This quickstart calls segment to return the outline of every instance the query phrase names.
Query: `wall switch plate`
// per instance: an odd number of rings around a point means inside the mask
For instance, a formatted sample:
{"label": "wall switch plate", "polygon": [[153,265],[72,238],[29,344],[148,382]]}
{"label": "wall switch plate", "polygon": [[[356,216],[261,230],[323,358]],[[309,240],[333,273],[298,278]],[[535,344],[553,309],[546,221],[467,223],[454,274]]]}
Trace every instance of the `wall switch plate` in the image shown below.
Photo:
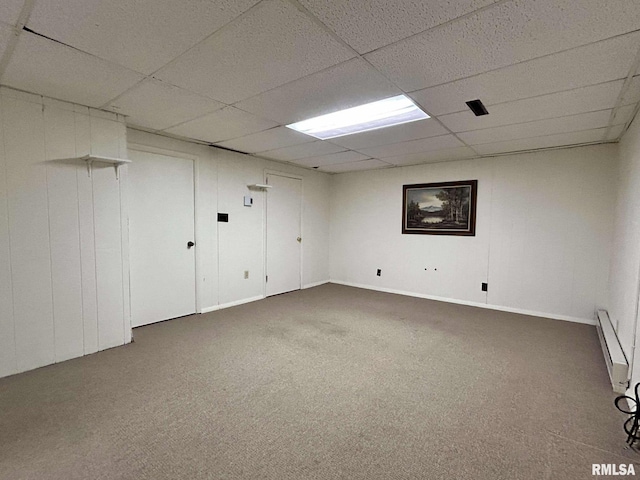
{"label": "wall switch plate", "polygon": [[249,207],[251,207],[253,204],[253,198],[250,196],[244,196],[244,206]]}
{"label": "wall switch plate", "polygon": [[488,292],[488,283],[482,283],[482,287],[481,287],[483,292]]}
{"label": "wall switch plate", "polygon": [[248,279],[249,277],[249,271],[244,271],[244,279]]}
{"label": "wall switch plate", "polygon": [[377,269],[377,276],[381,276],[381,269]]}

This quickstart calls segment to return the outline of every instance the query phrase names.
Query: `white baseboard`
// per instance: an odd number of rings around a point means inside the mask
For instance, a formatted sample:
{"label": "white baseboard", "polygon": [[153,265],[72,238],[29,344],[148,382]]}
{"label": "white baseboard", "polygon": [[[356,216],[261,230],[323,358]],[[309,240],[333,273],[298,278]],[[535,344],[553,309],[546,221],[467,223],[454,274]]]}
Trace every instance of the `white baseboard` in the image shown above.
{"label": "white baseboard", "polygon": [[341,281],[332,279],[331,283],[377,291],[433,300],[494,310],[552,319],[592,325],[596,324],[595,318],[590,319],[549,313],[516,308],[482,303],[437,296],[375,286],[350,282]]}
{"label": "white baseboard", "polygon": [[301,289],[306,289],[311,288],[325,284],[330,283],[330,280],[323,280],[323,281],[306,284],[301,287]]}
{"label": "white baseboard", "polygon": [[202,308],[201,311],[202,314],[224,309],[256,301],[261,300],[265,298],[262,294],[258,296],[252,297],[214,306]]}
{"label": "white baseboard", "polygon": [[208,313],[219,310],[221,308],[217,305],[213,306],[207,307],[204,308],[201,308],[200,313],[203,314]]}

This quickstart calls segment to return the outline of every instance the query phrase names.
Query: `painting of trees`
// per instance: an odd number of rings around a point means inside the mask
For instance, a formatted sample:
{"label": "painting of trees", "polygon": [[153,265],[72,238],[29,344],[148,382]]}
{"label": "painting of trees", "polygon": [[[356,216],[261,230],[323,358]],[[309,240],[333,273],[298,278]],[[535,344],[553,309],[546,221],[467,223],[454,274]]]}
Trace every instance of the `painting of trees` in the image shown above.
{"label": "painting of trees", "polygon": [[475,235],[476,201],[477,180],[460,181],[410,185],[403,185],[403,218],[402,233],[436,234],[443,235],[464,235],[471,236]]}
{"label": "painting of trees", "polygon": [[458,224],[467,224],[469,197],[469,191],[470,187],[463,186],[463,187],[442,188],[435,196],[442,201],[442,209],[447,218],[450,222],[454,222]]}

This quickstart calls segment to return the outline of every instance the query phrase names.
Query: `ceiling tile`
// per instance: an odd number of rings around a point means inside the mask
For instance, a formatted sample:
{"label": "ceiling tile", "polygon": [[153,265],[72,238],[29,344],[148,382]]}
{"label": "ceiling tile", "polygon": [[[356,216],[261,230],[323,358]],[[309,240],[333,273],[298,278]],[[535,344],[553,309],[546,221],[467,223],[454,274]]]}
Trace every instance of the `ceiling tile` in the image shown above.
{"label": "ceiling tile", "polygon": [[326,166],[336,164],[365,160],[369,158],[369,157],[360,153],[352,151],[343,152],[327,155],[313,157],[296,160],[292,162],[298,165],[310,167]]}
{"label": "ceiling tile", "polygon": [[160,71],[157,76],[173,84],[227,103],[233,103],[342,62],[354,56],[353,52],[341,44],[292,4],[284,0],[265,0],[231,25],[204,41]]}
{"label": "ceiling tile", "polygon": [[619,139],[624,132],[626,130],[624,129],[625,125],[623,124],[619,125],[617,125],[612,127],[609,132],[607,136],[607,140],[619,140]]}
{"label": "ceiling tile", "polygon": [[488,115],[477,117],[469,110],[441,116],[437,117],[443,124],[455,132],[460,132],[513,124],[543,119],[614,108],[623,82],[620,80],[597,85],[536,97],[494,105],[487,105]]}
{"label": "ceiling tile", "polygon": [[433,163],[447,161],[451,161],[471,158],[479,156],[470,147],[457,147],[453,148],[445,149],[428,152],[390,157],[385,158],[384,161],[394,165],[413,165],[427,163]]}
{"label": "ceiling tile", "polygon": [[15,25],[17,22],[23,6],[26,0],[3,0],[0,3],[0,21],[6,23],[10,25]]}
{"label": "ceiling tile", "polygon": [[434,119],[430,118],[400,125],[375,130],[331,139],[332,142],[351,149],[357,149],[366,148],[412,140],[447,134],[448,132],[443,126]]}
{"label": "ceiling tile", "polygon": [[107,108],[114,111],[129,116],[126,123],[158,130],[165,129],[222,108],[224,104],[215,101],[159,81],[150,79],[143,82],[131,89],[109,104]]}
{"label": "ceiling tile", "polygon": [[586,143],[602,141],[606,128],[595,129],[577,132],[558,134],[532,138],[520,139],[474,146],[474,148],[480,155],[490,155],[500,153],[505,153],[553,147],[562,146],[577,145]]}
{"label": "ceiling tile", "polygon": [[329,165],[319,168],[319,170],[331,173],[339,173],[364,170],[369,170],[392,167],[392,165],[377,159],[369,159],[367,160],[338,164]]}
{"label": "ceiling tile", "polygon": [[497,0],[434,0],[426,1],[404,0],[354,0],[346,2],[342,0],[298,0],[309,10],[357,51],[363,53],[376,49],[441,24],[490,4]]}
{"label": "ceiling tile", "polygon": [[217,142],[242,136],[275,127],[277,123],[260,118],[248,113],[232,107],[226,107],[212,113],[165,130],[167,132],[173,134],[209,142]]}
{"label": "ceiling tile", "polygon": [[12,27],[6,25],[0,24],[0,59],[1,59],[12,35],[13,31]]}
{"label": "ceiling tile", "polygon": [[640,23],[640,3],[629,0],[617,0],[614,7],[611,3],[598,0],[537,0],[514,0],[499,4],[368,54],[366,58],[384,74],[406,91],[412,91],[436,85],[593,42],[637,30]]}
{"label": "ceiling tile", "polygon": [[[466,110],[465,101],[480,99],[487,105],[506,102],[609,81],[626,77],[640,42],[640,31],[629,34],[503,68],[472,77],[437,86],[411,93],[412,98],[420,104],[431,114],[438,115]],[[640,92],[640,81],[638,81],[636,91]]]}
{"label": "ceiling tile", "polygon": [[625,93],[622,99],[621,105],[625,105],[633,103],[637,103],[640,99],[640,74],[632,78],[631,83],[629,87]]}
{"label": "ceiling tile", "polygon": [[631,104],[618,108],[613,118],[611,125],[625,124],[631,120],[633,115],[636,110],[637,104]]}
{"label": "ceiling tile", "polygon": [[131,87],[143,79],[142,75],[71,48],[26,32],[22,32],[2,78],[2,83],[8,86],[84,105],[97,107],[102,105]]}
{"label": "ceiling tile", "polygon": [[268,151],[260,153],[260,156],[270,159],[284,161],[290,161],[297,160],[309,157],[318,156],[341,152],[345,150],[345,148],[325,141],[318,140],[302,144]]}
{"label": "ceiling tile", "polygon": [[313,141],[314,138],[290,129],[284,126],[278,127],[220,143],[220,146],[237,150],[248,153],[257,153]]}
{"label": "ceiling tile", "polygon": [[56,40],[92,54],[146,74],[152,73],[254,5],[259,0],[219,0],[176,2],[169,0],[66,0],[57,2],[37,1],[28,22],[29,28]]}
{"label": "ceiling tile", "polygon": [[371,157],[382,158],[409,154],[426,152],[441,149],[458,147],[464,145],[454,135],[443,135],[441,136],[391,144],[369,148],[359,149],[360,152]]}
{"label": "ceiling tile", "polygon": [[331,68],[305,77],[238,103],[238,107],[266,118],[270,118],[284,124],[291,123],[401,94],[401,91],[364,61],[360,59],[354,59]]}
{"label": "ceiling tile", "polygon": [[602,111],[592,112],[576,115],[503,126],[460,133],[458,135],[460,139],[469,145],[474,145],[499,142],[523,138],[542,136],[563,133],[600,128],[608,126],[612,110],[600,110]]}

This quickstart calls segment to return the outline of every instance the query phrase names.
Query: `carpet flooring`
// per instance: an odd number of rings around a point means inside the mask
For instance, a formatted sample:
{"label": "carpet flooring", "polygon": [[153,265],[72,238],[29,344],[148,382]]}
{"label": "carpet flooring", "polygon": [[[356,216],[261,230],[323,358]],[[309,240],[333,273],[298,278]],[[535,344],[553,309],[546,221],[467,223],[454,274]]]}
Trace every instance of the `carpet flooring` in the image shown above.
{"label": "carpet flooring", "polygon": [[0,479],[422,479],[591,479],[592,463],[633,464],[640,475],[640,454],[626,447],[622,424],[625,418],[616,409],[594,326],[480,309],[329,284],[211,313],[186,317],[136,329],[132,344],[0,380]]}

